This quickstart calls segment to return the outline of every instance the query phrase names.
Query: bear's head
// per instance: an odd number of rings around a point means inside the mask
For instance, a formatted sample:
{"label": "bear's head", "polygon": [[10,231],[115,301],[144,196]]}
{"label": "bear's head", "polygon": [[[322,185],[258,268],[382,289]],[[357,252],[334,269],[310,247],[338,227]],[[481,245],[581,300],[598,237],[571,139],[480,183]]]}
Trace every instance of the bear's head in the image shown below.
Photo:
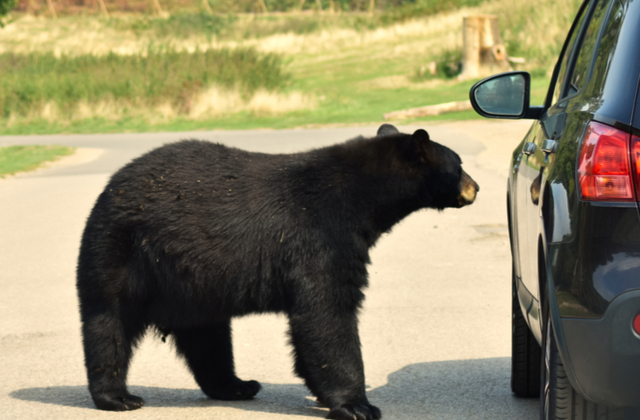
{"label": "bear's head", "polygon": [[400,133],[393,125],[385,124],[379,128],[377,135],[382,137],[397,136],[401,140],[404,158],[412,162],[425,181],[422,183],[423,193],[427,200],[426,206],[432,208],[443,209],[448,207],[459,208],[473,203],[479,190],[479,186],[462,168],[461,158],[449,148],[431,140],[428,133],[420,128],[411,135]]}

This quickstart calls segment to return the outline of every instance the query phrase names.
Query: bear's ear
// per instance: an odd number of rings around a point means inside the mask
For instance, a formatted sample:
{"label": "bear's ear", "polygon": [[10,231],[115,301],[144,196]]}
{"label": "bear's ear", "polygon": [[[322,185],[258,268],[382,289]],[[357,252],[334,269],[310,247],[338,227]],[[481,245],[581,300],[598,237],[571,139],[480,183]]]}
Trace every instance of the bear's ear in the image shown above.
{"label": "bear's ear", "polygon": [[429,134],[423,129],[418,129],[413,133],[412,138],[417,142],[428,142],[430,139]]}
{"label": "bear's ear", "polygon": [[426,131],[422,129],[418,129],[413,133],[412,138],[412,142],[418,155],[419,155],[422,161],[426,161],[428,157],[428,151],[430,144],[430,139],[429,135]]}
{"label": "bear's ear", "polygon": [[377,132],[377,136],[387,136],[399,133],[398,129],[394,126],[390,124],[384,124],[379,127],[379,128]]}

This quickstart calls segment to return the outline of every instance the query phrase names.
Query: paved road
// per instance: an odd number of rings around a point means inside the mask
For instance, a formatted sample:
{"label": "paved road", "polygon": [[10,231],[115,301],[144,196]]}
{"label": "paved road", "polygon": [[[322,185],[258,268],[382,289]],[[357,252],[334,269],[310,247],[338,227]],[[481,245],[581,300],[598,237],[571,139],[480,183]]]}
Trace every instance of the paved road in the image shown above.
{"label": "paved road", "polygon": [[[306,130],[16,137],[0,137],[0,145],[56,143],[105,151],[89,163],[84,159],[0,182],[0,419],[290,419],[323,418],[328,410],[318,407],[300,380],[292,374],[292,363],[286,336],[286,322],[282,316],[252,316],[234,321],[234,344],[239,377],[261,381],[263,388],[254,401],[232,403],[209,400],[200,392],[181,360],[177,359],[170,345],[148,335],[135,355],[129,379],[132,392],[145,398],[148,404],[141,410],[127,413],[108,413],[94,409],[87,390],[82,358],[74,275],[79,239],[88,213],[111,173],[132,158],[156,146],[177,139],[198,137],[256,151],[291,152],[339,142],[360,135],[372,135],[377,127]],[[379,241],[371,256],[370,285],[360,323],[369,400],[382,409],[384,419],[537,419],[537,402],[515,398],[510,392],[510,266],[504,192],[508,154],[527,129],[526,123],[486,123],[472,122],[426,127],[434,139],[455,149],[463,158],[465,170],[482,186],[476,204],[460,210],[422,211],[411,215]]]}

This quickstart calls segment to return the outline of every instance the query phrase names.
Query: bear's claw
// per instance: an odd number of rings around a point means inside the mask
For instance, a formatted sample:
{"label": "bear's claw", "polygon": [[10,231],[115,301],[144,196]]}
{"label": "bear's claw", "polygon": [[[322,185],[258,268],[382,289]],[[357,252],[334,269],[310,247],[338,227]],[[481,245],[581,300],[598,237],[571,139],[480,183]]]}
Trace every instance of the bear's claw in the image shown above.
{"label": "bear's claw", "polygon": [[367,403],[362,403],[360,404],[345,404],[331,409],[327,417],[328,419],[341,420],[374,420],[381,419],[381,411],[376,407]]}

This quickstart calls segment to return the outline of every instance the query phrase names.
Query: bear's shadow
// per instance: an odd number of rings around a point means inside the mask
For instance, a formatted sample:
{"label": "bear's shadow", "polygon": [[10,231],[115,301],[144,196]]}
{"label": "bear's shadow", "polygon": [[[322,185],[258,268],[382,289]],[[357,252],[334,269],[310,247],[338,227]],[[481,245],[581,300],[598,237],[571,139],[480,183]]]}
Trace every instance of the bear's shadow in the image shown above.
{"label": "bear's shadow", "polygon": [[[151,387],[131,385],[127,388],[133,394],[145,398],[145,407],[202,408],[213,408],[218,407],[233,408],[248,411],[303,415],[307,415],[311,417],[325,417],[329,410],[318,405],[305,386],[301,384],[277,384],[261,383],[262,389],[255,399],[242,401],[223,401],[210,399],[197,388],[190,389]],[[14,399],[78,408],[96,410],[92,401],[86,385],[76,386],[59,386],[27,388],[14,391],[9,394]]]}
{"label": "bear's shadow", "polygon": [[[408,365],[389,375],[387,384],[367,391],[370,402],[382,409],[384,418],[403,419],[426,418],[507,418],[536,419],[538,415],[538,399],[522,399],[514,397],[509,388],[510,374],[510,358],[491,358],[485,359],[459,360],[423,363]],[[262,383],[263,388],[255,399],[246,401],[222,401],[209,399],[197,388],[183,389],[137,386],[131,385],[129,391],[146,399],[146,407],[214,408],[219,407],[233,408],[246,411],[301,415],[318,418],[325,417],[329,410],[319,406],[303,384],[278,384]],[[13,391],[10,396],[17,399],[78,408],[95,409],[85,385],[30,388]]]}

